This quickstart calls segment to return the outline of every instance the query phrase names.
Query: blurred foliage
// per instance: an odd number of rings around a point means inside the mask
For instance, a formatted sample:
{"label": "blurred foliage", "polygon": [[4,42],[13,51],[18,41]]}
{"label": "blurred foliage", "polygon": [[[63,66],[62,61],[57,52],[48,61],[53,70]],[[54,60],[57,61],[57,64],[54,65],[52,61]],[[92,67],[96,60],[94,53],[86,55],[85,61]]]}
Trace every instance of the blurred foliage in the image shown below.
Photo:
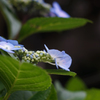
{"label": "blurred foliage", "polygon": [[[81,78],[80,80],[80,78],[76,76],[77,77],[69,78],[71,79],[67,82],[65,86],[67,90],[72,91],[77,91],[86,90],[87,88],[85,84],[82,80]],[[74,82],[74,86],[73,84]]]}
{"label": "blurred foliage", "polygon": [[[66,88],[65,90],[57,80],[55,83],[55,87],[57,91],[58,99],[59,100],[84,100],[84,99],[86,96],[86,92],[82,91],[74,91],[74,92],[66,90]],[[75,85],[74,82],[73,85]]]}
{"label": "blurred foliage", "polygon": [[9,100],[27,100],[33,95],[31,91],[17,91],[13,93],[12,93],[8,99]]}
{"label": "blurred foliage", "polygon": [[[0,10],[6,22],[8,30],[9,36],[9,38],[14,39],[12,38],[16,37],[21,27],[21,23],[15,15],[14,11],[12,10],[12,6],[7,2],[5,1],[7,0],[0,0]],[[8,10],[8,8],[9,8],[9,9]]]}
{"label": "blurred foliage", "polygon": [[63,88],[60,83],[59,81],[55,81],[55,87],[57,92],[58,98],[58,100],[99,100],[100,98],[100,89],[92,88],[90,89],[86,88],[85,84],[84,83],[79,77],[74,77],[76,78],[71,78],[67,83],[66,88]]}
{"label": "blurred foliage", "polygon": [[51,85],[52,86],[47,89],[48,90],[42,91],[37,92],[34,96],[33,94],[33,98],[32,96],[29,100],[57,100],[57,97],[55,89],[53,85]]}
{"label": "blurred foliage", "polygon": [[85,99],[83,100],[99,100],[100,98],[100,89],[93,88],[91,89],[90,89],[86,91],[87,95]]}

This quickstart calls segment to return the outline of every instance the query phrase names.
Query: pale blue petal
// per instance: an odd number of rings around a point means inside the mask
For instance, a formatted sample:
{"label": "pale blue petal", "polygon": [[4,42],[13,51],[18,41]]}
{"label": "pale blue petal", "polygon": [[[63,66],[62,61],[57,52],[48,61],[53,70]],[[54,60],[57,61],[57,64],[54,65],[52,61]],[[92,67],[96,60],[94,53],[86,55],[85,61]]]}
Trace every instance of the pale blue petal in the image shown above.
{"label": "pale blue petal", "polygon": [[5,40],[8,42],[14,45],[18,45],[18,41],[14,40]]}
{"label": "pale blue petal", "polygon": [[0,36],[0,41],[6,41],[6,39]]}
{"label": "pale blue petal", "polygon": [[0,42],[0,49],[1,49],[5,51],[11,53],[15,53],[11,50],[18,50],[22,48],[17,48],[13,45],[10,43],[4,42]]}
{"label": "pale blue petal", "polygon": [[58,70],[58,65],[55,57],[55,64]]}
{"label": "pale blue petal", "polygon": [[49,10],[53,13],[55,13],[55,9],[53,8],[52,8]]}
{"label": "pale blue petal", "polygon": [[44,43],[44,45],[48,53],[49,48],[48,50],[48,48]]}
{"label": "pale blue petal", "polygon": [[18,44],[18,41],[14,40],[7,40],[5,41],[14,45],[14,46],[18,46],[23,47],[23,45]]}
{"label": "pale blue petal", "polygon": [[48,49],[48,47],[44,44],[45,47],[47,51],[51,56],[51,57],[55,58],[59,57],[63,57],[67,54],[63,52],[65,51],[62,52],[58,50],[54,49]]}
{"label": "pale blue petal", "polygon": [[65,51],[61,51],[54,49],[47,49],[49,48],[45,45],[44,45],[47,51],[47,53],[49,53],[51,57],[55,60],[55,64],[58,70],[58,66],[63,69],[69,71],[70,71],[69,68],[70,67],[72,62],[72,58],[67,54],[66,55]]}
{"label": "pale blue petal", "polygon": [[23,48],[18,48],[14,47],[10,49],[13,50],[19,50]]}
{"label": "pale blue petal", "polygon": [[62,10],[59,4],[60,3],[54,2],[53,3],[53,7],[49,10],[54,13],[59,17],[65,18],[69,18],[71,16],[69,14]]}
{"label": "pale blue petal", "polygon": [[59,17],[68,18],[71,16],[69,14],[62,10],[58,11],[59,10],[54,11],[57,13],[55,14]]}
{"label": "pale blue petal", "polygon": [[66,56],[68,57],[60,58],[56,58],[57,63],[59,66],[61,68],[65,70],[69,71],[69,67],[71,66],[72,60],[70,56]]}
{"label": "pale blue petal", "polygon": [[59,3],[54,1],[52,5],[53,5],[54,9],[62,10],[61,9],[61,8],[59,4]]}
{"label": "pale blue petal", "polygon": [[3,50],[9,53],[15,53],[13,51],[1,48]]}
{"label": "pale blue petal", "polygon": [[49,51],[48,49],[48,53],[52,56],[51,57],[55,58],[62,57],[66,56],[65,55],[65,54],[58,50],[54,49],[50,49]]}

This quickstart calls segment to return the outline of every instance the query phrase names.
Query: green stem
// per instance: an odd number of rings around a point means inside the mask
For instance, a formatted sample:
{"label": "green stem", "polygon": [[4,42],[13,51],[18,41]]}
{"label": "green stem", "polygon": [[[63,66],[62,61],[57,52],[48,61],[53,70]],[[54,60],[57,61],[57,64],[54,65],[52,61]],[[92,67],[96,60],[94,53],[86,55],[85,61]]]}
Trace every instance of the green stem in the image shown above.
{"label": "green stem", "polygon": [[9,93],[5,93],[7,94],[5,95],[3,100],[7,100],[10,94],[10,92],[7,92]]}

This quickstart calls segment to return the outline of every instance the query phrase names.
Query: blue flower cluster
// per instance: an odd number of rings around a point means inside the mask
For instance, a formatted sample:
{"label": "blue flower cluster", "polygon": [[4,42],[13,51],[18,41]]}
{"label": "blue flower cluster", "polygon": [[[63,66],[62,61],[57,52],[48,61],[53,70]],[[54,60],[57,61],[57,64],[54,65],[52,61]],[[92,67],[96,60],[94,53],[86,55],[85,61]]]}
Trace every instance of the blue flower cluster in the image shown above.
{"label": "blue flower cluster", "polygon": [[4,38],[0,36],[0,49],[1,49],[9,53],[14,53],[13,49],[14,50],[17,50],[22,49],[23,45],[17,44],[19,43],[15,40],[7,40]]}
{"label": "blue flower cluster", "polygon": [[[52,4],[53,7],[50,8],[50,11],[51,12],[50,15],[51,17],[55,17],[56,14],[57,17],[68,18],[71,16],[67,12],[64,11],[61,8],[58,2],[54,1]],[[44,2],[44,0],[33,0],[41,4],[44,5],[44,6],[47,5],[48,6],[48,4]],[[55,14],[55,15],[54,14]]]}
{"label": "blue flower cluster", "polygon": [[44,45],[47,51],[47,53],[49,53],[51,57],[55,60],[55,63],[58,70],[58,66],[63,69],[69,71],[70,71],[69,68],[72,62],[72,61],[71,57],[67,54],[66,55],[65,51],[62,51],[62,52],[58,50],[54,49],[50,49],[50,51],[46,45]]}
{"label": "blue flower cluster", "polygon": [[57,17],[68,18],[71,16],[66,12],[62,10],[58,2],[53,2],[52,6],[53,4],[53,7],[49,10],[53,13],[56,14]]}
{"label": "blue flower cluster", "polygon": [[33,52],[35,51],[29,51],[26,49],[25,48],[23,45],[17,44],[19,43],[15,40],[7,40],[4,38],[0,36],[0,49],[1,49],[9,53],[11,53],[18,56],[19,57],[23,60],[26,61],[33,63],[42,62],[40,61],[48,63],[55,65],[56,65],[56,66],[58,70],[58,66],[59,67],[65,70],[70,71],[69,68],[72,62],[72,61],[71,57],[67,54],[66,55],[65,51],[61,51],[54,49],[47,49],[49,48],[45,45],[44,45],[46,49],[46,52],[45,50],[43,51],[39,51]]}

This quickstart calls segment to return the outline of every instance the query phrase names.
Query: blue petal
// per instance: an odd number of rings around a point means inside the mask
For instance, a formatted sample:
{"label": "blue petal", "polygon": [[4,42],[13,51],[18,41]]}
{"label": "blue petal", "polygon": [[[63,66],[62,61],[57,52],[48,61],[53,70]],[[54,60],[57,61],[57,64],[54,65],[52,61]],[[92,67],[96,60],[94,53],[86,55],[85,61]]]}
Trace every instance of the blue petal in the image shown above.
{"label": "blue petal", "polygon": [[54,9],[62,10],[61,9],[61,8],[59,4],[59,3],[54,1],[52,5],[53,5]]}
{"label": "blue petal", "polygon": [[45,47],[47,51],[49,50],[48,47],[44,44]]}
{"label": "blue petal", "polygon": [[18,45],[18,41],[14,40],[6,40],[6,42],[8,42],[14,45]]}
{"label": "blue petal", "polygon": [[54,49],[50,49],[49,51],[48,49],[48,53],[54,58],[57,58],[66,56],[67,55],[58,50]]}
{"label": "blue petal", "polygon": [[55,63],[55,64],[58,70],[58,66],[63,69],[69,71],[70,71],[69,68],[70,67],[72,62],[72,58],[67,54],[66,55],[65,51],[62,51],[62,52],[58,50],[54,49],[47,49],[49,48],[45,45],[44,45],[47,51],[50,55],[53,59],[54,57]]}
{"label": "blue petal", "polygon": [[11,53],[15,53],[11,50],[18,50],[22,48],[16,48],[13,44],[9,43],[2,41],[4,42],[0,42],[0,49],[4,50],[5,51]]}
{"label": "blue petal", "polygon": [[49,10],[54,13],[59,17],[68,18],[71,16],[69,14],[62,10],[59,4],[60,3],[54,2],[53,3],[53,7]]}
{"label": "blue petal", "polygon": [[1,50],[3,50],[9,53],[15,53],[13,51],[1,48],[3,49]]}
{"label": "blue petal", "polygon": [[23,45],[18,44],[18,41],[14,40],[7,40],[5,41],[14,45],[14,46],[18,46],[23,47]]}
{"label": "blue petal", "polygon": [[66,56],[68,57],[58,58],[56,58],[57,63],[59,66],[61,68],[65,70],[70,71],[69,68],[71,66],[72,60],[70,56]]}
{"label": "blue petal", "polygon": [[56,59],[55,60],[55,64],[58,70],[58,65]]}
{"label": "blue petal", "polygon": [[23,48],[18,48],[14,47],[10,49],[13,50],[19,50]]}
{"label": "blue petal", "polygon": [[0,36],[0,41],[6,41],[6,39]]}
{"label": "blue petal", "polygon": [[58,17],[69,18],[71,16],[69,14],[62,10],[60,11],[56,10],[56,13]]}
{"label": "blue petal", "polygon": [[47,51],[51,56],[51,57],[55,58],[59,57],[63,57],[67,54],[63,51],[61,53],[61,51],[54,49],[48,49],[48,47],[44,44],[45,47]]}

